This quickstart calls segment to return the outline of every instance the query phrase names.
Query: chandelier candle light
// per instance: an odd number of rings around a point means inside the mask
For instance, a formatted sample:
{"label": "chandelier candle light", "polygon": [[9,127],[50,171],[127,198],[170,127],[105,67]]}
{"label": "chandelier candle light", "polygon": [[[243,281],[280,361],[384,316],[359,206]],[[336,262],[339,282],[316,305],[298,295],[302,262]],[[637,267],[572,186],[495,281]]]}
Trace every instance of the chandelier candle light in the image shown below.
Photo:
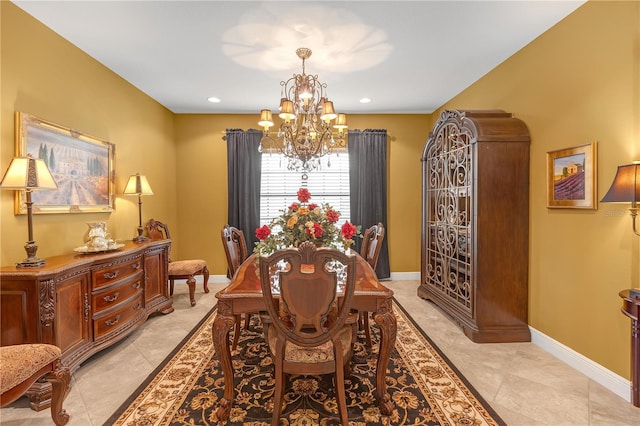
{"label": "chandelier candle light", "polygon": [[280,83],[282,87],[279,116],[282,121],[275,136],[269,129],[274,125],[271,110],[263,109],[258,124],[263,127],[263,134],[259,149],[261,153],[267,150],[273,150],[288,158],[288,170],[307,172],[317,169],[320,165],[320,158],[331,153],[336,146],[345,146],[345,131],[348,127],[345,113],[336,114],[332,101],[328,100],[326,93],[326,84],[320,82],[317,75],[305,75],[305,60],[311,56],[312,52],[309,48],[300,48],[295,51],[297,55],[302,61],[302,74],[295,74],[289,79]]}

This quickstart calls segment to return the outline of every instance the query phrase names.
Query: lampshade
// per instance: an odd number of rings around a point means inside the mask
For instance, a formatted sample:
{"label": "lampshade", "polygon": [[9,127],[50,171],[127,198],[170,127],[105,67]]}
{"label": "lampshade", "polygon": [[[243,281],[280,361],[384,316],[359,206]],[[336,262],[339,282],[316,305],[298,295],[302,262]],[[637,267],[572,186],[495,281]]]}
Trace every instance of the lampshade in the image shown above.
{"label": "lampshade", "polygon": [[13,158],[0,183],[1,189],[14,190],[27,190],[50,189],[57,189],[57,185],[50,172],[44,160],[40,159],[35,159],[29,155],[25,157],[17,157]]}
{"label": "lampshade", "polygon": [[602,198],[601,202],[640,202],[640,162],[635,162],[631,164],[619,166],[616,175],[612,184],[605,196]]}
{"label": "lampshade", "polygon": [[342,130],[348,128],[346,114],[342,113],[337,114],[337,118],[336,122],[333,127],[337,129]]}
{"label": "lampshade", "polygon": [[123,194],[130,195],[153,195],[153,192],[148,182],[147,178],[143,175],[136,173],[136,175],[132,175],[130,176],[123,192]]}
{"label": "lampshade", "polygon": [[337,116],[334,109],[333,102],[331,101],[325,100],[322,104],[321,114],[320,118],[328,123],[330,121],[336,118]]}
{"label": "lampshade", "polygon": [[290,120],[295,119],[296,115],[294,111],[294,106],[292,101],[287,99],[281,99],[281,100],[279,117],[285,120]]}
{"label": "lampshade", "polygon": [[268,130],[269,127],[273,126],[273,122],[272,115],[271,111],[267,109],[263,109],[262,111],[261,109],[261,115],[260,120],[258,124]]}

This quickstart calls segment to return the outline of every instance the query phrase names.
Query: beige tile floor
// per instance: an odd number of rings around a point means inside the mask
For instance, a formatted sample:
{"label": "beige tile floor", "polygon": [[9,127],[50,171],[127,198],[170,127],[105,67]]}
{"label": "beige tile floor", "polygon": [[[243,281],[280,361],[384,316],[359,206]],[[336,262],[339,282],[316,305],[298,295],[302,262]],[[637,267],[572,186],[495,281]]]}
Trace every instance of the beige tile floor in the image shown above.
{"label": "beige tile floor", "polygon": [[[394,290],[396,298],[497,412],[509,426],[527,426],[550,425],[555,426],[640,425],[640,410],[533,344],[529,343],[497,344],[475,344],[465,337],[456,325],[434,305],[416,296],[417,281],[384,281],[385,285]],[[214,294],[225,285],[210,283],[210,294],[204,294],[200,284],[196,295],[198,306],[190,308],[186,285],[176,285],[174,300],[175,311],[169,315],[153,316],[140,328],[116,345],[93,356],[74,372],[71,391],[65,402],[65,408],[71,416],[69,426],[103,425],[108,418],[215,304]],[[49,410],[36,412],[28,408],[27,398],[22,398],[11,405],[0,410],[0,424],[10,426],[52,424]]]}

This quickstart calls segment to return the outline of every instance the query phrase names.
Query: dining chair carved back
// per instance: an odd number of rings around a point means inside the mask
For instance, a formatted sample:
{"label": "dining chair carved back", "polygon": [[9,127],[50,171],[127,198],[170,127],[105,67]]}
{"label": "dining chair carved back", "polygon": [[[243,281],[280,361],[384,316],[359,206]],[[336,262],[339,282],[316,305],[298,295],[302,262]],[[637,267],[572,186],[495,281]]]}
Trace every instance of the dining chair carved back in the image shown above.
{"label": "dining chair carved back", "polygon": [[227,277],[232,279],[240,265],[248,256],[246,242],[243,231],[235,227],[226,224],[223,228],[221,232],[222,241],[226,255],[228,268]]}
{"label": "dining chair carved back", "polygon": [[[338,250],[324,247],[318,248],[311,242],[303,242],[299,247],[277,251],[269,256],[260,256],[260,281],[267,311],[271,319],[266,335],[275,366],[275,376],[274,407],[272,425],[278,425],[282,406],[286,374],[316,375],[334,373],[339,413],[342,425],[348,425],[348,419],[344,383],[345,375],[349,376],[352,351],[352,326],[347,323],[355,287],[356,254],[348,255]],[[334,266],[336,261],[347,267],[339,271]],[[277,285],[272,286],[273,280],[277,276]],[[343,276],[338,289],[339,275]]]}
{"label": "dining chair carved back", "polygon": [[[379,222],[366,229],[363,238],[360,254],[369,264],[375,272],[382,245],[385,235],[385,226]],[[367,344],[370,348],[372,345],[369,324],[369,312],[363,311],[359,313],[359,323],[361,328],[364,329]]]}
{"label": "dining chair carved back", "polygon": [[[168,268],[170,287],[170,295],[173,295],[174,289],[174,280],[185,279],[188,286],[191,307],[196,305],[195,294],[195,288],[196,280],[194,276],[203,275],[203,284],[205,293],[209,293],[208,285],[209,273],[207,266],[206,261],[201,259],[179,260],[172,260],[170,257]],[[168,226],[162,222],[150,219],[146,226],[147,235],[151,239],[171,239]]]}
{"label": "dining chair carved back", "polygon": [[[221,237],[226,256],[228,269],[227,277],[232,280],[239,267],[248,256],[248,252],[243,231],[227,224],[221,229]],[[235,329],[232,346],[232,350],[236,349],[240,333],[241,315],[237,315]],[[245,314],[245,328],[248,328],[250,321],[251,313]]]}

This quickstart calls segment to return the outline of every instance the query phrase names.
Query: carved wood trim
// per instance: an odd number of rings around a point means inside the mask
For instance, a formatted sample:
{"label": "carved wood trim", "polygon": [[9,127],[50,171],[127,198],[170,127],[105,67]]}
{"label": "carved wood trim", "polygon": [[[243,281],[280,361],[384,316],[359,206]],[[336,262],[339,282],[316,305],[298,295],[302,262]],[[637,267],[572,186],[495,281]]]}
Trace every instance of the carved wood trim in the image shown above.
{"label": "carved wood trim", "polygon": [[40,296],[40,321],[43,327],[52,327],[55,317],[55,283],[53,279],[48,279],[39,282],[40,288],[39,294]]}

